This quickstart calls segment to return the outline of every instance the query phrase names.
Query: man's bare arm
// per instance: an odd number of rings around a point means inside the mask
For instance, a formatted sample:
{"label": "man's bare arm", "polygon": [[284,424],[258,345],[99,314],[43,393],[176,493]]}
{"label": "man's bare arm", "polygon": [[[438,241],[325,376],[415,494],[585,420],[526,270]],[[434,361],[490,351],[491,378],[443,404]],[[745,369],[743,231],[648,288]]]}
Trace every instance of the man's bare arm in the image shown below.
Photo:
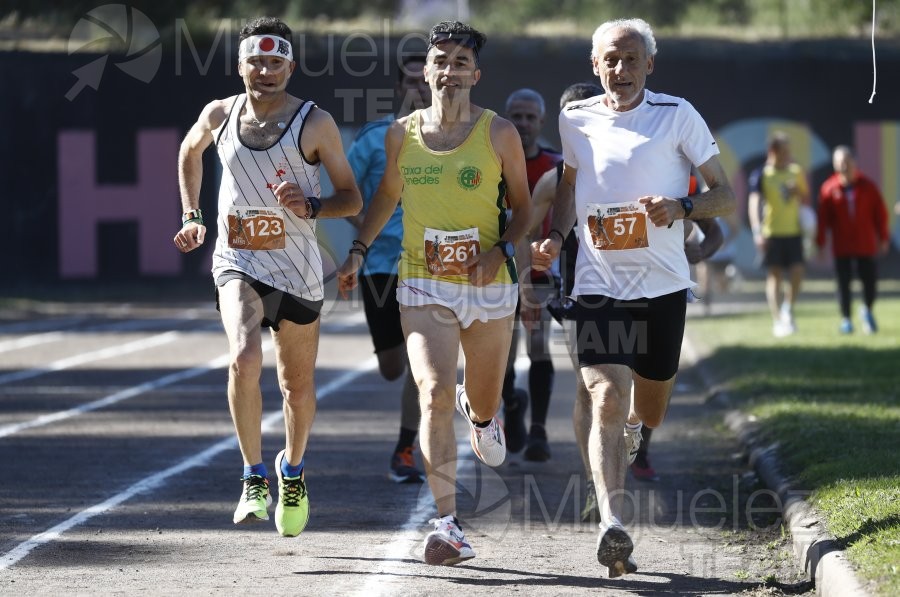
{"label": "man's bare arm", "polygon": [[727,215],[734,212],[736,204],[734,192],[720,163],[717,156],[713,156],[703,164],[697,167],[708,187],[708,190],[691,197],[694,207],[690,217],[695,220],[706,219]]}
{"label": "man's bare arm", "polygon": [[[326,201],[322,201],[318,218],[335,218],[356,215],[361,210],[363,202],[351,168],[344,152],[339,130],[331,115],[326,111],[316,108],[312,112],[301,142],[305,155],[316,155],[326,170],[334,188],[334,194]],[[314,150],[307,153],[307,142],[316,144]]]}
{"label": "man's bare arm", "polygon": [[363,246],[354,245],[338,272],[339,292],[346,298],[349,291],[356,287],[358,280],[358,270],[362,266],[365,254],[394,212],[400,199],[403,188],[403,181],[398,168],[397,161],[405,134],[406,118],[394,122],[390,127],[385,137],[386,168],[378,188],[371,201],[358,231],[357,241]]}
{"label": "man's bare arm", "polygon": [[566,164],[564,166],[562,178],[556,188],[553,203],[553,214],[550,233],[547,239],[533,242],[531,252],[532,266],[535,270],[542,271],[549,269],[553,261],[559,254],[564,240],[575,224],[577,217],[574,193],[577,169]]}
{"label": "man's bare arm", "polygon": [[221,126],[227,116],[227,110],[228,100],[215,100],[205,106],[198,119],[188,132],[181,144],[178,159],[178,172],[180,192],[183,212],[187,212],[198,208],[203,172],[202,156],[207,147],[214,141],[212,131]]}
{"label": "man's bare arm", "polygon": [[[213,141],[212,131],[220,127],[227,117],[229,100],[214,100],[204,108],[197,121],[188,132],[179,149],[178,162],[178,176],[183,214],[199,209],[199,197],[202,183],[203,171],[202,157],[205,150]],[[174,239],[175,245],[183,252],[188,252],[200,246],[205,238],[206,227],[197,220],[184,223]]]}

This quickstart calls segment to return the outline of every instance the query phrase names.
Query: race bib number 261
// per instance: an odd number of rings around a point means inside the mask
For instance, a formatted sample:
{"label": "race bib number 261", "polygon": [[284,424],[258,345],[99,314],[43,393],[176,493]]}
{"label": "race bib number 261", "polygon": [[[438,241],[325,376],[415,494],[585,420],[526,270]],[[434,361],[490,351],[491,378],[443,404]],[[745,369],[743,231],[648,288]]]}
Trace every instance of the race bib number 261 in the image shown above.
{"label": "race bib number 261", "polygon": [[228,244],[230,248],[248,250],[276,250],[285,248],[284,208],[279,207],[273,208],[263,207],[231,206],[227,215],[228,235]]}
{"label": "race bib number 261", "polygon": [[649,246],[647,231],[647,215],[645,209],[639,203],[622,203],[618,204],[588,204],[587,223],[593,246],[596,250],[624,250],[645,248]]}
{"label": "race bib number 261", "polygon": [[425,228],[424,245],[426,262],[429,273],[436,276],[459,275],[467,275],[468,271],[464,264],[469,259],[480,252],[479,233],[477,227],[458,231],[444,231]]}

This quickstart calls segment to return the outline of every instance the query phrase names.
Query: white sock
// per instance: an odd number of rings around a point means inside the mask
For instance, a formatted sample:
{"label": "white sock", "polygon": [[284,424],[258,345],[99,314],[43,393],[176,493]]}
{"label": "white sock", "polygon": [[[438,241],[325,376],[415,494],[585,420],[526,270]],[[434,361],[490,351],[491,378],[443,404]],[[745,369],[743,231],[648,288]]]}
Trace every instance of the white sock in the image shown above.
{"label": "white sock", "polygon": [[600,522],[598,526],[603,529],[614,526],[624,527],[623,526],[620,521],[617,517],[610,515],[608,522]]}
{"label": "white sock", "polygon": [[627,420],[625,425],[628,430],[632,431],[636,431],[641,430],[643,425],[642,421],[637,423],[638,424],[633,424],[627,422]]}

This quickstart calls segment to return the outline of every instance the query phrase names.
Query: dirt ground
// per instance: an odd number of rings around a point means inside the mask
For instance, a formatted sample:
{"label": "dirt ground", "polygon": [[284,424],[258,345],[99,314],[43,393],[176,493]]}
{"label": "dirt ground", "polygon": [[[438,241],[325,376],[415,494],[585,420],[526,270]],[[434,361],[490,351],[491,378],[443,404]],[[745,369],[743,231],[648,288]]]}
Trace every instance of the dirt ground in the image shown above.
{"label": "dirt ground", "polygon": [[[575,380],[558,327],[554,332],[556,379],[548,426],[553,459],[545,463],[525,462],[518,453],[494,470],[477,463],[468,447],[465,423],[458,419],[460,518],[478,557],[457,567],[431,567],[421,563],[419,549],[434,510],[425,485],[394,485],[385,475],[399,425],[400,382],[384,382],[375,369],[368,332],[361,314],[341,305],[324,315],[317,370],[318,412],[305,460],[311,503],[311,522],[300,538],[278,537],[273,522],[235,527],[230,518],[240,492],[241,465],[225,401],[225,338],[210,304],[25,304],[12,305],[0,314],[0,457],[6,482],[0,488],[0,594],[239,594],[258,592],[336,595],[438,595],[455,588],[473,594],[773,595],[811,590],[795,567],[771,492],[763,489],[689,364],[685,362],[666,423],[654,435],[650,458],[661,480],[640,483],[629,476],[626,497],[633,514],[625,521],[636,542],[637,574],[609,580],[595,559],[596,526],[578,521],[586,490],[571,425]],[[263,379],[265,420],[264,455],[269,464],[283,444],[283,428],[272,356],[268,351]],[[520,366],[519,386],[528,384]]]}

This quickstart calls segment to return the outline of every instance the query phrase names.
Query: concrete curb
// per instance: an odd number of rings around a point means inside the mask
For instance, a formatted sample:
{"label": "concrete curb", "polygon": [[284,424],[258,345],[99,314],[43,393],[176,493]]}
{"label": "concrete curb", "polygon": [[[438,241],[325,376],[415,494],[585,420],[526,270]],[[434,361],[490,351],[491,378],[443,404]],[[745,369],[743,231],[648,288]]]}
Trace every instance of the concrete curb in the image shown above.
{"label": "concrete curb", "polygon": [[[827,533],[825,525],[820,516],[806,501],[809,492],[794,489],[789,480],[782,472],[776,454],[777,445],[765,445],[761,442],[758,424],[750,417],[735,409],[727,393],[698,359],[692,358],[693,364],[704,384],[711,392],[713,400],[729,409],[724,418],[726,425],[734,432],[749,455],[749,461],[768,488],[778,494],[786,524],[791,534],[795,558],[802,569],[814,583],[817,595],[825,597],[871,597],[871,593],[864,589],[855,572],[835,538]],[[688,352],[697,354],[693,349]]]}
{"label": "concrete curb", "polygon": [[[809,492],[794,489],[782,472],[776,456],[776,445],[764,446],[759,441],[759,429],[755,421],[740,411],[730,410],[725,417],[726,424],[736,434],[749,455],[749,460],[767,487],[776,492],[781,504],[784,518],[791,534],[794,554],[798,563],[815,585],[817,594],[826,597],[867,597],[871,594],[864,589],[851,565],[847,560],[842,548],[832,536],[828,534],[819,514],[806,501]],[[716,400],[728,404],[727,396],[717,395]]]}

